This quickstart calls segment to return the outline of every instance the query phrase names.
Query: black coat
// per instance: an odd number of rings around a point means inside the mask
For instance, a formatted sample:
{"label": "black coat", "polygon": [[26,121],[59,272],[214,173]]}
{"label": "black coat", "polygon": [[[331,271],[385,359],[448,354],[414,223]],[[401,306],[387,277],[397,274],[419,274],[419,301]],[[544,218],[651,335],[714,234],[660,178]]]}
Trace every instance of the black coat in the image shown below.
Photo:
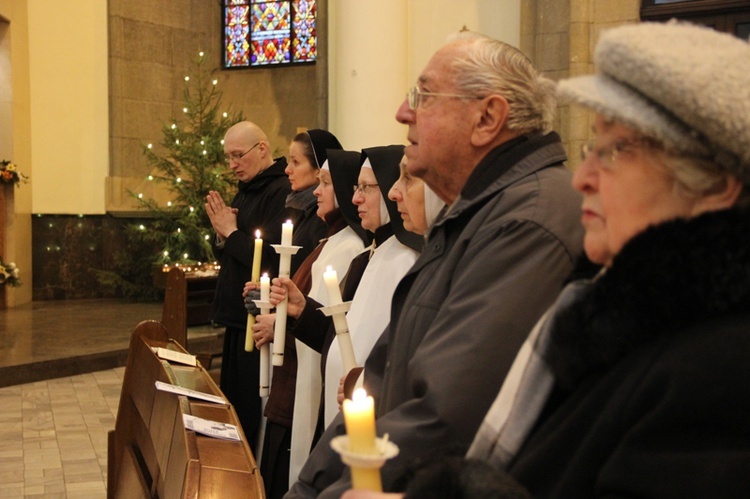
{"label": "black coat", "polygon": [[688,221],[673,221],[648,230],[631,240],[581,300],[562,313],[553,330],[554,349],[548,358],[558,381],[539,422],[510,467],[510,473],[537,497],[562,497],[627,496],[632,497],[750,497],[750,215],[736,210],[706,214]]}
{"label": "black coat", "polygon": [[284,172],[286,161],[283,157],[276,160],[274,164],[248,182],[240,182],[238,192],[230,205],[238,210],[238,230],[231,234],[224,242],[223,248],[214,247],[214,252],[221,266],[213,304],[212,319],[216,324],[245,329],[247,316],[242,295],[245,282],[250,281],[254,247],[255,230],[260,229],[263,242],[261,273],[267,272],[271,276],[277,275],[279,266],[279,258],[271,244],[279,244],[281,240],[281,229],[285,219],[285,200],[291,189],[287,176]]}

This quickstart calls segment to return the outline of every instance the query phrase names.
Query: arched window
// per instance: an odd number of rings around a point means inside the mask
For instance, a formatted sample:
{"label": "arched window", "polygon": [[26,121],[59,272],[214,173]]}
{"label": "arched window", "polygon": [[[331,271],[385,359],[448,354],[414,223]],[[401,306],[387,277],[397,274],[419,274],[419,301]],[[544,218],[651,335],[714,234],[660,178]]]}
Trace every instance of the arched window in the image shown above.
{"label": "arched window", "polygon": [[720,31],[730,32],[747,41],[750,37],[750,2],[746,0],[642,0],[640,13],[642,21],[664,21],[675,18],[709,26]]}
{"label": "arched window", "polygon": [[316,35],[316,0],[263,1],[249,0],[223,0],[223,30],[224,68],[265,67],[301,63],[310,63],[315,61],[317,40]]}

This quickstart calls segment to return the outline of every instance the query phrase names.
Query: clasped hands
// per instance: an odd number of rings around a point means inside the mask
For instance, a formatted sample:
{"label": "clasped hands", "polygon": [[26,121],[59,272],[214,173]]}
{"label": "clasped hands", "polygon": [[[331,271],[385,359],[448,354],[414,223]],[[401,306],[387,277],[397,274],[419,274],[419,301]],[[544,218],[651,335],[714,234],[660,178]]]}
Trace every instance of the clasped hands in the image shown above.
{"label": "clasped hands", "polygon": [[212,225],[220,240],[222,241],[228,238],[230,234],[237,230],[237,217],[238,209],[227,206],[220,194],[216,191],[209,191],[206,200],[205,209]]}

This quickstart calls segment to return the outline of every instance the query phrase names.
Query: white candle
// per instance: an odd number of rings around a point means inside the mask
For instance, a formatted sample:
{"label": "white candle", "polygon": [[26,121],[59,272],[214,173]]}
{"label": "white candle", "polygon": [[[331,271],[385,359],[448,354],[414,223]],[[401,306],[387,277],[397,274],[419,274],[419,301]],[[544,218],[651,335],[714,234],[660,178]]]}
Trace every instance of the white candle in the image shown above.
{"label": "white candle", "polygon": [[270,302],[270,279],[267,274],[263,274],[260,278],[260,302]]}
{"label": "white candle", "polygon": [[329,305],[336,305],[342,303],[342,299],[340,291],[337,273],[331,266],[327,266],[323,276],[329,299]]}
{"label": "white candle", "polygon": [[293,238],[293,225],[290,219],[286,221],[286,222],[282,224],[282,231],[281,246],[291,246]]}
{"label": "white candle", "polygon": [[[287,222],[282,224],[282,234],[281,247],[283,248],[292,246],[293,232],[293,223],[288,219]],[[291,259],[291,253],[285,252],[280,252],[279,277],[285,276],[290,277]],[[277,305],[277,313],[279,313],[279,308]]]}
{"label": "white candle", "polygon": [[[345,312],[331,314],[338,342],[344,370],[344,375],[357,365],[347,321],[346,322]],[[329,299],[329,306],[340,305],[342,301],[337,273],[331,266],[327,266],[323,276]]]}
{"label": "white candle", "polygon": [[[260,372],[259,393],[261,397],[266,397],[269,395],[270,363],[270,343],[266,343],[260,347]],[[260,279],[260,302],[269,303],[270,291],[270,278],[266,273]],[[261,314],[267,314],[270,312],[270,308],[266,307],[261,307]]]}

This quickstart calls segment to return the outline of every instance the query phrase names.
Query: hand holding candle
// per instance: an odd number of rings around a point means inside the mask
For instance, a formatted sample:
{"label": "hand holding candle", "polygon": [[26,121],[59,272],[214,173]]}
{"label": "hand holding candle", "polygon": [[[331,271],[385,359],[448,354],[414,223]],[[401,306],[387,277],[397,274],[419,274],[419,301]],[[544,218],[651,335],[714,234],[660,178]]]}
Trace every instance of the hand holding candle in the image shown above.
{"label": "hand holding candle", "polygon": [[[255,238],[251,277],[251,281],[257,284],[259,280],[262,256],[263,241],[259,230],[255,230],[256,240]],[[253,335],[252,327],[255,323],[255,317],[248,312],[246,328],[245,351],[250,352],[253,350],[253,343],[252,333]]]}

